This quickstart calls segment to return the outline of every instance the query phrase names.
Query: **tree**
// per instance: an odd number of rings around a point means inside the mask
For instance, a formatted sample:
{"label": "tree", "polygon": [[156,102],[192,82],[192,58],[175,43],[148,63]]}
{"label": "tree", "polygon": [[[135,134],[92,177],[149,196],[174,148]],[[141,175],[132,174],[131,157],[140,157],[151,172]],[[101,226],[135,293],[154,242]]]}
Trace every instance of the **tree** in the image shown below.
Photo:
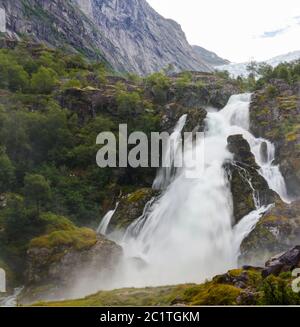
{"label": "tree", "polygon": [[50,186],[47,180],[41,175],[32,174],[29,174],[25,176],[25,178],[24,182],[25,182],[24,192],[26,200],[30,203],[35,203],[37,211],[38,216],[39,216],[40,210],[41,205],[45,204],[50,198],[51,196],[51,191]]}
{"label": "tree", "polygon": [[46,94],[50,94],[54,89],[57,83],[57,74],[51,68],[47,68],[43,66],[41,66],[38,71],[39,72],[32,74],[31,86],[34,93]]}
{"label": "tree", "polygon": [[8,89],[12,91],[23,91],[27,89],[29,84],[29,76],[22,66],[18,64],[13,58],[6,54],[0,53],[0,87]]}
{"label": "tree", "polygon": [[291,81],[291,77],[290,72],[288,65],[284,64],[280,64],[274,69],[274,73],[277,78],[285,80],[286,82],[290,82]]}
{"label": "tree", "polygon": [[15,179],[15,169],[12,163],[9,158],[6,154],[3,148],[0,147],[0,194],[9,191]]}
{"label": "tree", "polygon": [[251,61],[247,66],[246,68],[249,74],[249,77],[255,79],[257,75],[258,65],[259,64],[255,61]]}
{"label": "tree", "polygon": [[133,114],[138,112],[141,106],[141,98],[138,92],[131,92],[131,93],[124,91],[119,91],[117,95],[117,100],[118,110],[120,113],[127,114]]}
{"label": "tree", "polygon": [[257,69],[258,74],[267,81],[269,81],[272,77],[273,71],[273,67],[270,65],[266,63],[260,63]]}
{"label": "tree", "polygon": [[146,78],[145,83],[147,88],[150,89],[156,103],[160,104],[164,104],[167,100],[168,96],[168,91],[170,87],[171,83],[170,79],[163,73],[162,72],[158,72],[153,74]]}

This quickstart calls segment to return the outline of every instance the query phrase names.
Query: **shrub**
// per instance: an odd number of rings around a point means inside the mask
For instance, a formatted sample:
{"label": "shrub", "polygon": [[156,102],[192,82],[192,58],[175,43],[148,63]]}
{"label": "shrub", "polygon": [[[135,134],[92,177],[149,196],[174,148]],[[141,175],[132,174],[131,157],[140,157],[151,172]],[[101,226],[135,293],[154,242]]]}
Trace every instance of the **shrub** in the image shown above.
{"label": "shrub", "polygon": [[11,161],[2,148],[0,146],[0,194],[6,192],[10,190],[15,180],[15,168],[12,163]]}
{"label": "shrub", "polygon": [[117,101],[118,111],[123,114],[137,113],[141,107],[141,98],[138,92],[131,92],[131,93],[124,91],[119,91],[117,95]]}
{"label": "shrub", "polygon": [[273,85],[268,85],[267,89],[266,90],[267,93],[269,98],[273,98],[277,96],[278,95],[278,91],[276,87]]}
{"label": "shrub", "polygon": [[25,176],[24,184],[25,182],[24,192],[26,200],[30,203],[35,203],[37,211],[38,215],[39,214],[41,205],[43,204],[50,199],[51,191],[50,186],[47,180],[41,175],[31,174],[29,174]]}
{"label": "shrub", "polygon": [[296,305],[300,304],[300,298],[299,294],[294,293],[288,280],[284,278],[278,277],[272,275],[268,277],[263,281],[262,289],[263,293],[262,301],[261,299],[262,304],[271,305]]}
{"label": "shrub", "polygon": [[32,76],[31,83],[32,91],[35,93],[46,94],[50,94],[54,89],[57,84],[57,73],[50,68],[43,67],[43,66],[39,68],[38,72],[33,74]]}
{"label": "shrub", "polygon": [[155,102],[159,104],[163,104],[167,101],[168,97],[168,91],[171,85],[171,81],[170,80],[165,74],[161,73],[155,73],[147,77],[145,81],[146,87],[150,89],[153,95],[154,99]]}

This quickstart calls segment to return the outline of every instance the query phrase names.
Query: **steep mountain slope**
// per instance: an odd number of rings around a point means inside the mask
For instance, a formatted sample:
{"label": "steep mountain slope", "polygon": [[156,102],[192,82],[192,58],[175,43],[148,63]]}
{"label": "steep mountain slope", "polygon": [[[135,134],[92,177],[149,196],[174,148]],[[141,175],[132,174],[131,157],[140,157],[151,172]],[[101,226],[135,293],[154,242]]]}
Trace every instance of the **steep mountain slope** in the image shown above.
{"label": "steep mountain slope", "polygon": [[119,54],[121,65],[125,67],[129,70],[138,72],[144,74],[159,70],[170,64],[174,65],[176,70],[180,70],[184,69],[191,70],[209,71],[210,67],[194,54],[193,48],[189,45],[181,28],[176,22],[162,17],[144,0],[134,0],[130,1],[118,0],[90,0],[86,1],[78,0],[72,0],[78,3],[81,8],[103,33],[114,45]]}
{"label": "steep mountain slope", "polygon": [[230,64],[230,61],[222,58],[217,55],[216,53],[209,51],[202,47],[195,45],[193,47],[195,53],[203,60],[208,64],[212,66],[217,66],[226,65]]}
{"label": "steep mountain slope", "polygon": [[78,10],[70,1],[54,0],[18,0],[14,1],[0,0],[0,7],[4,8],[6,12],[6,28],[7,34],[14,38],[23,39],[24,37],[32,39],[38,42],[44,42],[50,46],[67,48],[77,52],[83,53],[92,58],[98,58],[102,59],[105,57],[113,66],[117,66],[118,59],[111,42],[98,32],[93,24],[82,11]]}
{"label": "steep mountain slope", "polygon": [[172,64],[176,71],[182,70],[211,71],[211,67],[199,58],[188,43],[180,25],[173,21],[162,17],[143,0],[134,0],[130,1],[120,0],[69,0],[65,1],[59,0],[0,0],[0,7],[6,9],[7,32],[10,36],[19,38],[30,37],[38,41],[43,41],[52,46],[68,47],[79,52],[86,54],[90,57],[105,58],[117,71],[129,71],[141,74],[152,73]]}

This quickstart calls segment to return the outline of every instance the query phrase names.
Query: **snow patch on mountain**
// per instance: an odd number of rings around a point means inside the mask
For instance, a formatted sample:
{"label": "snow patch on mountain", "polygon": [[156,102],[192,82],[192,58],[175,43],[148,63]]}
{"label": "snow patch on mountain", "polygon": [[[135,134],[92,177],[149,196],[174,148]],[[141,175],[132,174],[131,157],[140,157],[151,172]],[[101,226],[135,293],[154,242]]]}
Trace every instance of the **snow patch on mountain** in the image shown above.
{"label": "snow patch on mountain", "polygon": [[[215,66],[215,69],[221,71],[227,71],[229,72],[231,76],[235,77],[242,76],[247,77],[249,74],[247,70],[247,67],[250,62],[246,62],[244,63],[234,63],[226,65],[219,66]],[[265,61],[259,63],[266,63],[274,67],[278,66],[280,63],[287,62],[291,62],[300,59],[300,51],[294,51],[286,54],[277,56]]]}

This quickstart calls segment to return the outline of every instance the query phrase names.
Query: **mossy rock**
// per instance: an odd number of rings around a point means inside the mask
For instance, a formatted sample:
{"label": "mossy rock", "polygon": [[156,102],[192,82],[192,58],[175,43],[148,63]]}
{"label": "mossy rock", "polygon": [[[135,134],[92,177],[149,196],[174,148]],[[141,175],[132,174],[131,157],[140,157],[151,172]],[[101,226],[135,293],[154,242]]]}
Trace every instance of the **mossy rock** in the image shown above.
{"label": "mossy rock", "polygon": [[[276,147],[276,164],[280,165],[281,171],[286,181],[288,193],[290,197],[295,199],[300,197],[300,164],[294,164],[299,163],[300,149],[298,145],[300,140],[299,126],[300,102],[299,91],[298,87],[287,83],[282,80],[272,80],[269,85],[258,91],[253,94],[250,109],[251,132],[256,136],[268,139],[274,143]],[[277,92],[276,96],[271,97],[267,95],[270,87],[276,88]]]}
{"label": "mossy rock", "polygon": [[57,247],[69,247],[73,248],[77,250],[87,249],[95,245],[96,241],[96,235],[95,231],[87,228],[77,228],[70,230],[63,230],[55,231],[48,235],[43,236],[33,239],[30,243],[30,248],[45,248],[49,249]]}
{"label": "mossy rock", "polygon": [[241,262],[244,263],[260,265],[264,264],[268,258],[276,254],[287,250],[292,246],[297,245],[300,235],[300,205],[299,201],[289,204],[285,204],[279,201],[278,201],[272,209],[263,216],[250,234],[246,237],[241,246]]}
{"label": "mossy rock", "polygon": [[111,220],[108,231],[112,232],[115,230],[125,230],[133,222],[142,215],[145,207],[148,202],[153,198],[158,195],[158,192],[150,188],[144,188],[136,190],[135,192],[126,195],[121,198],[118,206]]}
{"label": "mossy rock", "polygon": [[96,280],[100,275],[104,278],[110,278],[115,272],[122,257],[123,252],[120,246],[100,235],[95,240],[95,234],[87,230],[83,231],[79,229],[80,237],[87,238],[85,241],[76,239],[70,238],[67,243],[64,237],[63,242],[60,237],[53,243],[49,247],[48,238],[45,245],[45,240],[36,240],[32,243],[27,255],[27,264],[25,287],[21,297],[21,302],[25,304],[32,303],[44,299],[50,299],[65,298],[71,295],[68,292],[73,290],[75,285],[80,282],[83,276],[88,280]]}

